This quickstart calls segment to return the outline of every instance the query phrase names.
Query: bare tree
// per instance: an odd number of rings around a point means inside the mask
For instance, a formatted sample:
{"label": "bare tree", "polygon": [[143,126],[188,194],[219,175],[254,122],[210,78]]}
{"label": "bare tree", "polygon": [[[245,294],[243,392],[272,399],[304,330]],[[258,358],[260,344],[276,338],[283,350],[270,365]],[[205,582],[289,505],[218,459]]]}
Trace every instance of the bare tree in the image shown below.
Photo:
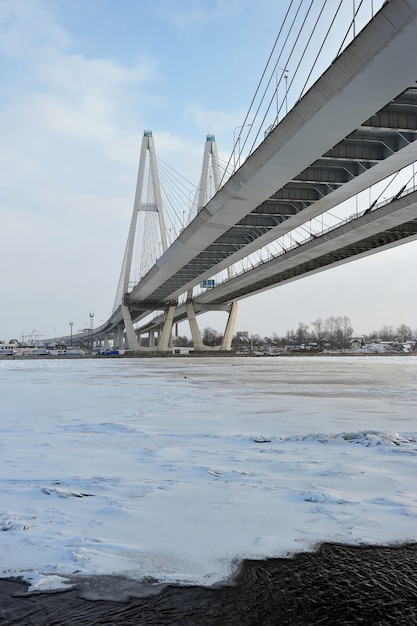
{"label": "bare tree", "polygon": [[397,339],[401,342],[407,341],[411,339],[412,339],[413,335],[411,328],[403,323],[396,330],[397,335]]}
{"label": "bare tree", "polygon": [[222,340],[222,336],[214,329],[210,327],[206,327],[203,331],[202,336],[203,343],[208,346],[215,346],[220,345],[220,344]]}
{"label": "bare tree", "polygon": [[336,342],[337,336],[338,324],[336,316],[331,316],[324,321],[325,336],[326,338],[332,344]]}
{"label": "bare tree", "polygon": [[174,336],[172,340],[172,345],[176,347],[184,346],[188,346],[192,343],[187,336],[183,336],[177,335],[179,336]]}
{"label": "bare tree", "polygon": [[295,339],[295,333],[293,329],[286,331],[285,337],[285,341],[288,343],[293,342]]}
{"label": "bare tree", "polygon": [[396,333],[394,327],[390,325],[391,326],[384,325],[382,329],[380,331],[380,337],[382,341],[392,341],[395,339]]}
{"label": "bare tree", "polygon": [[302,322],[298,322],[298,328],[295,335],[297,341],[304,344],[308,342],[309,329],[308,325]]}
{"label": "bare tree", "polygon": [[314,331],[313,330],[315,341],[320,345],[322,345],[325,335],[325,328],[323,320],[321,318],[317,318],[312,324]]}
{"label": "bare tree", "polygon": [[272,343],[275,344],[279,344],[281,341],[280,337],[274,332],[272,335]]}
{"label": "bare tree", "polygon": [[259,334],[252,334],[250,337],[252,347],[255,346],[259,346],[263,343],[262,339]]}
{"label": "bare tree", "polygon": [[341,344],[345,344],[352,335],[353,329],[351,321],[349,317],[346,316],[337,318],[338,324],[338,339]]}

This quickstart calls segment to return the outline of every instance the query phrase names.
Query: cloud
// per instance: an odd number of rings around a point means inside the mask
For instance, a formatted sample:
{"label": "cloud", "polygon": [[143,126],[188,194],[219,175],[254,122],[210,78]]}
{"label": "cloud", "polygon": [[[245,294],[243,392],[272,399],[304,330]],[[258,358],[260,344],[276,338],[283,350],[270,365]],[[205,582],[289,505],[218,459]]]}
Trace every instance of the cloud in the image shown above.
{"label": "cloud", "polygon": [[[231,111],[212,110],[204,108],[194,104],[190,104],[186,110],[186,114],[197,127],[213,129],[212,131],[225,136],[230,133],[236,124],[236,120],[243,120],[245,113],[243,109]],[[233,138],[231,136],[230,143],[232,144]]]}
{"label": "cloud", "polygon": [[[3,140],[0,148],[1,182],[9,188],[23,182],[31,187],[31,196],[42,195],[46,184],[50,190],[55,184],[84,183],[90,189],[100,171],[112,170],[116,180],[120,175],[125,183],[123,169],[136,163],[137,139],[132,131],[144,84],[155,72],[156,62],[146,57],[129,67],[108,59],[92,59],[67,50],[71,38],[53,23],[41,4],[19,2],[2,5],[1,34],[6,33],[6,64],[9,68],[9,88],[0,105],[0,127]],[[12,69],[16,67],[16,56],[19,56],[18,72],[14,79]]]}
{"label": "cloud", "polygon": [[204,0],[170,0],[163,3],[158,3],[160,18],[169,19],[171,24],[179,31],[186,31],[196,27],[209,25],[219,21],[229,21],[229,25],[234,23],[230,21],[231,16],[236,16],[245,10],[251,4],[246,0],[212,0],[209,4]]}
{"label": "cloud", "polygon": [[44,3],[33,0],[29,2],[25,0],[3,0],[0,6],[0,49],[9,56],[18,59],[25,58],[29,55],[33,55],[37,50],[54,49],[62,49],[68,46],[71,40],[69,34],[53,21]]}

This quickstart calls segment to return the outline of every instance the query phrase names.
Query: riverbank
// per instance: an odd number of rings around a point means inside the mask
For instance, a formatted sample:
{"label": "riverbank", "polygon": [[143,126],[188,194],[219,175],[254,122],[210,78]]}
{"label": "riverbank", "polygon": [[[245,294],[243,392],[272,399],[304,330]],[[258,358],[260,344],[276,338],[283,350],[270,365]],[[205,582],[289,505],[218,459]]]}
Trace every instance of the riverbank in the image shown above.
{"label": "riverbank", "polygon": [[312,357],[406,357],[417,356],[417,352],[399,352],[395,351],[389,352],[302,352],[284,352],[279,354],[257,353],[239,353],[228,351],[222,351],[211,350],[207,351],[191,351],[188,353],[175,354],[171,352],[155,352],[146,351],[132,352],[126,351],[124,354],[98,355],[89,354],[81,355],[0,355],[0,361],[7,360],[58,360],[67,359],[72,360],[93,359],[106,360],[104,359],[161,358],[172,358],[176,359],[187,358],[233,358],[231,357],[246,358],[253,357],[260,358],[289,358]]}

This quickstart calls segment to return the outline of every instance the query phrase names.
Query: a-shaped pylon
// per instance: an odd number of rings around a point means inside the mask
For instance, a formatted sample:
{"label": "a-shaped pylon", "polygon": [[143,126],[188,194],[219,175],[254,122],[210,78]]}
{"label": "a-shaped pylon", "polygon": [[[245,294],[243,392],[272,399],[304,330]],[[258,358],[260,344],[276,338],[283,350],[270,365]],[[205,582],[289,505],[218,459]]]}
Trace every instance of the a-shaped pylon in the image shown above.
{"label": "a-shaped pylon", "polygon": [[[145,129],[142,141],[134,204],[125,252],[114,305],[113,312],[121,305],[128,346],[132,350],[139,350],[139,346],[128,306],[124,303],[124,296],[128,293],[131,283],[136,283],[156,261],[159,257],[168,247],[157,163],[152,131]],[[156,236],[148,236],[152,229],[157,232]],[[139,268],[133,266],[133,261],[141,263]]]}

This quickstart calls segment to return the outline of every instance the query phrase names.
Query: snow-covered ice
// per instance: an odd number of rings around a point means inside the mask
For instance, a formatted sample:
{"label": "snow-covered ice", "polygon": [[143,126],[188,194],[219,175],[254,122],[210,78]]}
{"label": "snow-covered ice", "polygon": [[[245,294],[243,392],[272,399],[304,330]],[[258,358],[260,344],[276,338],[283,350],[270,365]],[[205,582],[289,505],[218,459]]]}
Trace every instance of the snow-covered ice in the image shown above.
{"label": "snow-covered ice", "polygon": [[30,582],[32,590],[57,589],[70,583],[75,576],[113,575],[138,580],[210,585],[229,577],[241,559],[283,556],[312,549],[325,540],[357,544],[385,544],[417,540],[417,357],[348,357],[302,356],[294,358],[201,358],[185,357],[146,359],[0,360],[0,531],[0,576],[21,576]]}

